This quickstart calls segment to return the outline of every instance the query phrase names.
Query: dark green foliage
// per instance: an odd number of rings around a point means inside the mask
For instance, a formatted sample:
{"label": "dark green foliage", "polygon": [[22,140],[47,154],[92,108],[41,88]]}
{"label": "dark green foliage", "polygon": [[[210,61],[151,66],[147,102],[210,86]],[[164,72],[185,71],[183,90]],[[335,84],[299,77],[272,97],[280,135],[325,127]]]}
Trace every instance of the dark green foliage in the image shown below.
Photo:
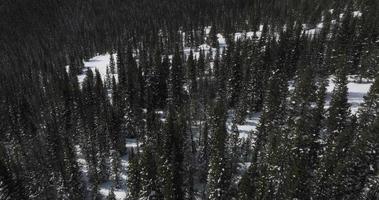
{"label": "dark green foliage", "polygon": [[[358,77],[357,81],[364,82],[377,76],[379,68],[379,5],[377,0],[353,0],[349,1],[323,0],[289,0],[285,1],[235,0],[222,1],[208,0],[133,1],[105,0],[59,1],[5,0],[0,2],[0,166],[0,199],[57,199],[70,200],[115,198],[114,191],[128,187],[129,199],[232,199],[377,199],[378,189],[378,81],[376,81],[357,114],[351,113],[347,97],[348,77]],[[106,52],[111,55],[105,79],[96,69],[84,65],[83,61]],[[333,74],[336,86],[328,109],[324,111],[327,81]],[[247,118],[262,113],[257,130],[247,133],[236,124],[253,123]],[[107,198],[102,196],[100,188],[105,181],[113,181],[113,186]],[[122,158],[129,154],[128,182],[124,184]],[[130,139],[138,141],[138,147],[125,146]],[[226,38],[226,44],[222,43],[221,35]],[[212,47],[203,49],[205,43]]]}
{"label": "dark green foliage", "polygon": [[218,99],[215,105],[211,119],[210,131],[211,133],[210,154],[208,180],[208,199],[217,200],[229,199],[229,189],[231,174],[230,170],[227,163],[229,162],[227,155],[227,133],[225,125],[226,119],[226,115],[225,104],[222,99]]}
{"label": "dark green foliage", "polygon": [[140,191],[141,193],[141,173],[140,162],[139,153],[137,152],[138,153],[131,152],[129,156],[128,176],[128,192],[127,199],[131,200],[135,200],[139,199]]}

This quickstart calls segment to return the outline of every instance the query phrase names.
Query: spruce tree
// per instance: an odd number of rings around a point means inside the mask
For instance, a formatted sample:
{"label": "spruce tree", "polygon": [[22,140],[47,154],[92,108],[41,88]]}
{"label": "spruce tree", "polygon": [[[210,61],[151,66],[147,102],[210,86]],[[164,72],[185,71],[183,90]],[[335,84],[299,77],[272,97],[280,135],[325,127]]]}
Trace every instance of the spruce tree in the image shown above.
{"label": "spruce tree", "polygon": [[133,150],[129,155],[128,177],[128,190],[127,199],[130,200],[135,200],[139,199],[139,197],[141,190],[141,184],[140,163],[139,152],[134,153]]}
{"label": "spruce tree", "polygon": [[316,111],[317,107],[311,107],[316,104],[316,88],[313,71],[310,66],[306,66],[305,69],[298,69],[298,79],[295,84],[295,88],[291,99],[289,111],[290,118],[289,123],[290,134],[291,156],[292,163],[289,170],[290,171],[287,177],[286,195],[289,198],[296,198],[311,199],[311,188],[314,170],[314,158],[312,154],[315,150],[314,145],[319,139],[317,136],[320,128],[318,123],[313,123],[318,121],[317,117],[319,117]]}
{"label": "spruce tree", "polygon": [[197,83],[197,67],[193,57],[193,53],[191,50],[188,58],[187,61],[187,70],[188,68],[187,76],[190,86],[190,94],[192,97],[193,98],[196,96],[198,88]]}
{"label": "spruce tree", "polygon": [[229,199],[230,174],[227,164],[229,161],[227,155],[227,141],[226,118],[225,103],[219,98],[216,103],[214,107],[213,113],[210,120],[211,120],[210,131],[211,131],[210,156],[208,178],[208,199],[215,200],[220,199]]}
{"label": "spruce tree", "polygon": [[121,162],[121,158],[120,154],[118,150],[114,148],[114,149],[111,150],[111,155],[110,153],[111,159],[111,163],[110,161],[111,169],[111,176],[110,176],[114,186],[116,189],[120,189],[123,183],[122,184],[121,177],[121,173],[122,167]]}
{"label": "spruce tree", "polygon": [[183,188],[183,167],[184,151],[183,147],[184,143],[184,136],[185,126],[182,113],[178,113],[172,108],[171,108],[168,115],[167,123],[165,128],[166,136],[164,140],[164,155],[163,166],[163,184],[164,182],[163,191],[164,199],[184,199]]}
{"label": "spruce tree", "polygon": [[[288,158],[289,147],[287,138],[286,136],[287,132],[284,128],[286,117],[286,103],[288,83],[286,82],[282,71],[275,71],[270,78],[267,88],[262,114],[258,125],[255,146],[252,157],[252,164],[242,179],[241,186],[242,189],[239,192],[239,196],[243,199],[278,198],[283,198],[281,191],[277,190],[283,186],[284,182],[285,173],[287,173],[289,162],[281,159]],[[247,188],[251,188],[248,192]]]}
{"label": "spruce tree", "polygon": [[116,66],[113,53],[111,51],[110,55],[109,68],[110,75],[111,74],[115,74],[116,73],[115,68],[116,70]]}
{"label": "spruce tree", "polygon": [[351,165],[353,169],[350,173],[351,181],[350,188],[350,195],[355,198],[358,198],[358,194],[365,194],[364,188],[370,188],[370,193],[375,193],[375,180],[377,185],[378,181],[376,177],[379,167],[376,161],[378,157],[378,153],[376,151],[378,148],[378,139],[376,131],[379,126],[379,115],[378,110],[379,106],[378,102],[379,98],[379,78],[376,78],[375,82],[374,82],[365,98],[364,102],[358,112],[358,132],[355,137],[354,144],[354,153],[351,159]]}
{"label": "spruce tree", "polygon": [[229,80],[230,104],[230,105],[234,109],[237,104],[239,100],[243,87],[242,83],[243,77],[242,72],[243,74],[242,65],[241,61],[242,62],[240,53],[241,41],[237,41],[236,48],[233,53],[232,61],[231,66],[229,66],[231,69],[231,76]]}
{"label": "spruce tree", "polygon": [[116,200],[116,197],[114,193],[114,187],[111,187],[111,189],[106,199],[107,200]]}
{"label": "spruce tree", "polygon": [[184,102],[185,97],[185,93],[183,88],[184,80],[183,70],[181,57],[179,51],[178,47],[177,47],[173,58],[172,61],[170,79],[171,94],[172,102],[175,108],[176,109],[180,108]]}
{"label": "spruce tree", "polygon": [[351,147],[352,140],[352,135],[354,132],[355,125],[350,116],[350,106],[347,101],[347,78],[345,69],[340,69],[335,81],[335,87],[333,91],[330,108],[328,110],[328,116],[326,124],[326,134],[324,138],[326,142],[326,146],[324,147],[324,151],[317,177],[317,196],[337,199],[341,198],[343,188],[341,179],[344,175],[344,171],[338,169],[346,169],[347,165],[342,164],[347,157]]}
{"label": "spruce tree", "polygon": [[[159,64],[158,73],[159,84],[158,85],[158,92],[157,90],[158,96],[158,103],[157,103],[161,109],[165,107],[168,96],[168,90],[169,72],[170,64],[168,56],[166,56],[168,55],[164,56],[163,61]],[[160,62],[156,61],[158,65],[158,63]]]}

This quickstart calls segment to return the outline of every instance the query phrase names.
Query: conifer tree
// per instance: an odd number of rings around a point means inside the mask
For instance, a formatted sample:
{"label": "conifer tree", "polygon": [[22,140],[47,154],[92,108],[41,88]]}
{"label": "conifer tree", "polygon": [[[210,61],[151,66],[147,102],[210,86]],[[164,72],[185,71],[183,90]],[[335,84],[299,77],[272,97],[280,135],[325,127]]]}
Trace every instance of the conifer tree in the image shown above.
{"label": "conifer tree", "polygon": [[349,114],[350,116],[350,106],[347,101],[347,94],[348,90],[347,85],[347,74],[345,67],[338,70],[337,76],[334,82],[335,86],[334,91],[333,89],[332,99],[330,104],[330,108],[328,109],[327,132],[327,138],[331,143],[333,140],[339,133],[343,132],[347,125]]}
{"label": "conifer tree", "polygon": [[116,200],[116,197],[114,193],[114,187],[112,186],[110,191],[106,199],[109,200]]}
{"label": "conifer tree", "polygon": [[231,76],[229,81],[230,101],[230,105],[233,109],[236,106],[240,97],[243,85],[242,84],[243,77],[242,73],[243,73],[242,69],[242,65],[241,61],[240,52],[241,41],[237,41],[236,48],[233,54],[231,66],[229,66],[231,69]]}
{"label": "conifer tree", "polygon": [[163,188],[161,192],[161,189],[165,186],[159,185],[159,184],[163,182],[161,179],[162,173],[159,173],[159,177],[158,174],[158,168],[155,155],[152,151],[153,148],[150,143],[148,144],[144,144],[142,148],[143,150],[141,154],[140,162],[141,170],[141,187],[139,197],[147,199],[152,198],[156,198],[161,199],[163,195],[162,194]]}
{"label": "conifer tree", "polygon": [[282,71],[275,71],[270,78],[264,101],[263,110],[257,130],[258,131],[254,151],[252,157],[252,164],[249,168],[248,171],[241,180],[241,188],[239,192],[239,197],[243,199],[277,198],[282,198],[280,191],[277,190],[282,187],[284,183],[285,171],[288,167],[288,161],[281,160],[284,158],[288,158],[288,141],[286,139],[286,130],[283,129],[286,118],[286,108],[287,84],[282,74]]}
{"label": "conifer tree", "polygon": [[139,75],[139,71],[137,65],[137,64],[133,55],[133,50],[131,46],[128,46],[127,52],[126,55],[126,80],[127,78],[126,87],[126,94],[128,99],[127,100],[132,109],[138,110],[139,100],[141,99],[137,98],[141,95],[141,86],[138,80]]}
{"label": "conifer tree", "polygon": [[[164,56],[163,61],[159,64],[158,73],[159,84],[158,85],[158,103],[157,103],[161,109],[165,107],[168,96],[168,90],[169,72],[169,66],[170,64],[168,56],[166,56],[168,55]],[[158,65],[158,61],[156,61],[157,63]]]}
{"label": "conifer tree", "polygon": [[319,117],[316,112],[316,108],[311,106],[316,104],[316,86],[313,79],[314,75],[311,66],[306,66],[305,69],[299,69],[298,71],[299,76],[295,86],[294,92],[292,96],[289,111],[290,118],[289,122],[291,151],[292,163],[289,170],[288,181],[286,188],[288,198],[299,198],[310,199],[311,195],[312,175],[315,169],[313,164],[314,162],[312,155],[314,145],[318,140],[317,135],[320,128],[317,123],[312,123],[319,121],[315,117]]}
{"label": "conifer tree", "polygon": [[240,137],[239,139],[240,134],[236,123],[234,122],[233,122],[230,135],[228,137],[228,144],[230,159],[231,159],[230,166],[231,172],[233,176],[237,174],[238,170],[238,166],[241,160],[240,159],[241,153],[242,153],[240,148],[241,144]]}
{"label": "conifer tree", "polygon": [[110,74],[112,74],[112,75],[116,73],[116,70],[115,72],[116,67],[113,53],[111,51],[110,55],[109,70]]}
{"label": "conifer tree", "polygon": [[208,44],[215,48],[218,48],[219,45],[218,40],[217,33],[218,35],[217,25],[215,24],[212,26],[211,27],[208,38]]}
{"label": "conifer tree", "polygon": [[139,152],[134,153],[133,150],[129,155],[128,177],[128,190],[127,199],[132,200],[138,200],[141,190],[141,182],[140,167]]}
{"label": "conifer tree", "polygon": [[184,199],[183,188],[183,170],[184,148],[183,150],[185,125],[183,119],[184,116],[180,113],[178,113],[172,108],[170,109],[165,129],[166,135],[164,143],[164,150],[163,177],[164,181],[163,191],[164,199]]}
{"label": "conifer tree", "polygon": [[107,65],[106,69],[105,82],[104,80],[105,84],[105,87],[109,90],[111,89],[112,85],[112,79],[110,73],[110,69]]}
{"label": "conifer tree", "polygon": [[187,75],[190,85],[190,95],[193,97],[195,97],[197,93],[198,88],[197,83],[197,67],[193,57],[193,53],[191,50],[188,58],[187,61],[187,68],[188,70]]}
{"label": "conifer tree", "polygon": [[89,167],[89,175],[92,186],[90,190],[93,197],[97,195],[98,186],[100,182],[98,167],[98,161],[97,152],[98,154],[97,135],[95,129],[96,125],[95,122],[95,118],[96,112],[95,114],[96,107],[95,109],[96,104],[94,94],[94,79],[92,70],[88,70],[82,87],[83,93],[83,106],[86,116],[83,116],[84,122],[84,127],[85,137],[83,143],[83,148]]}
{"label": "conifer tree", "polygon": [[208,178],[208,199],[215,200],[220,199],[228,199],[228,195],[230,183],[230,172],[227,166],[228,161],[227,158],[227,132],[225,122],[226,124],[226,117],[225,104],[222,99],[217,99],[211,118],[211,122],[210,131],[211,131],[210,156]]}
{"label": "conifer tree", "polygon": [[337,169],[346,169],[347,165],[342,161],[348,158],[347,152],[351,151],[352,135],[354,132],[355,124],[350,115],[350,106],[347,101],[347,78],[345,69],[340,69],[335,81],[335,87],[333,91],[330,108],[328,110],[328,116],[326,124],[326,137],[325,135],[326,144],[323,157],[317,177],[317,196],[337,199],[341,198],[343,191],[342,180],[341,180],[345,172]]}
{"label": "conifer tree", "polygon": [[4,159],[9,156],[5,155],[4,148],[1,146],[0,153],[1,153],[0,166],[0,190],[2,193],[1,198],[6,199],[4,200],[11,199],[25,199],[27,198],[24,190],[23,185],[20,180],[16,180],[18,179],[18,177],[14,178],[10,171],[7,167]]}
{"label": "conifer tree", "polygon": [[126,66],[126,55],[125,48],[122,44],[118,44],[117,55],[117,67],[118,83],[119,83],[121,88],[125,88],[127,83]]}
{"label": "conifer tree", "polygon": [[122,184],[121,179],[121,172],[122,168],[120,154],[118,150],[114,148],[114,149],[111,150],[111,164],[110,162],[111,168],[111,179],[113,182],[114,187],[117,189],[121,188]]}
{"label": "conifer tree", "polygon": [[94,91],[96,98],[97,109],[96,113],[95,122],[97,139],[96,143],[98,144],[98,156],[100,160],[99,163],[100,175],[100,179],[103,181],[107,180],[109,176],[108,160],[110,151],[108,137],[109,139],[109,129],[107,123],[109,108],[109,104],[105,88],[104,88],[100,73],[96,69],[95,85]]}
{"label": "conifer tree", "polygon": [[178,47],[177,46],[172,62],[170,78],[171,96],[173,104],[174,105],[176,109],[180,108],[184,102],[184,95],[185,95],[183,87],[184,81],[182,62]]}
{"label": "conifer tree", "polygon": [[378,111],[379,103],[379,78],[376,78],[367,95],[363,104],[358,112],[358,132],[355,136],[354,145],[353,149],[354,153],[350,159],[351,165],[350,177],[350,193],[351,197],[358,198],[358,194],[365,194],[364,187],[370,188],[370,192],[375,193],[375,184],[377,185],[378,181],[376,177],[379,167],[377,162],[378,154],[375,149],[378,149],[378,138],[375,131],[379,126],[379,115]]}

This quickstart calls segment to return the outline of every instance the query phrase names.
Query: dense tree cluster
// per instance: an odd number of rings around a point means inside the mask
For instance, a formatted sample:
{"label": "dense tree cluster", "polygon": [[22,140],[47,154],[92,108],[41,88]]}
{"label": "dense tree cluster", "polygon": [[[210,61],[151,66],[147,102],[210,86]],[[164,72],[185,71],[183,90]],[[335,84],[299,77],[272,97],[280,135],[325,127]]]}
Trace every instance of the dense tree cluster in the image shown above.
{"label": "dense tree cluster", "polygon": [[[6,0],[0,2],[0,143],[0,199],[34,199],[39,200],[62,199],[72,200],[91,199],[116,199],[115,191],[126,189],[126,200],[150,199],[179,200],[208,199],[212,200],[297,199],[379,199],[379,11],[378,0],[323,1],[315,0],[262,1],[256,0],[144,0],[136,1],[104,0],[60,1]],[[357,113],[351,112],[347,97],[348,92],[347,83],[352,75],[359,81],[372,80],[373,84]],[[98,53],[110,53],[110,61],[104,78],[99,71],[85,68],[82,62]],[[257,113],[261,116],[256,130],[251,131],[247,137],[241,137],[237,125],[245,123],[246,119]],[[329,105],[325,106],[326,90],[331,76],[335,85]],[[107,197],[100,193],[101,184],[110,180],[113,184]],[[132,139],[138,143],[132,147],[125,145]],[[125,157],[129,161],[126,170]]]}

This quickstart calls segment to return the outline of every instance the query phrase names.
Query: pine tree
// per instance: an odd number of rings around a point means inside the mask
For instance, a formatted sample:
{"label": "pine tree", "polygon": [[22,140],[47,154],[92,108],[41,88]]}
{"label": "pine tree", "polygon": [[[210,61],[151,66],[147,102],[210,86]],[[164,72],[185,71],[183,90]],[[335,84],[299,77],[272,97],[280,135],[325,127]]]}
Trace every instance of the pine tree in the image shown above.
{"label": "pine tree", "polygon": [[164,143],[163,177],[164,181],[163,191],[164,199],[184,199],[183,188],[183,167],[184,151],[183,147],[184,143],[184,134],[185,128],[184,119],[182,113],[176,113],[172,107],[167,120],[166,128],[165,126],[166,137]]}
{"label": "pine tree", "polygon": [[239,136],[240,136],[239,131],[237,125],[234,120],[231,128],[231,132],[228,137],[228,146],[230,158],[231,159],[230,166],[232,176],[234,176],[237,174],[238,170],[238,166],[241,160],[240,158],[241,154],[242,153],[240,148],[241,144],[241,142]]}
{"label": "pine tree", "polygon": [[290,118],[289,123],[290,134],[291,156],[292,163],[290,167],[288,176],[286,181],[288,181],[285,187],[285,193],[288,198],[298,198],[311,199],[311,191],[312,175],[314,171],[314,159],[312,154],[315,150],[313,149],[319,138],[317,137],[319,128],[316,117],[319,117],[316,111],[317,107],[311,107],[316,104],[316,86],[314,82],[314,75],[311,66],[307,65],[304,69],[299,69],[299,76],[297,81],[295,84],[295,88],[291,99],[289,111]]}
{"label": "pine tree", "polygon": [[110,74],[112,74],[112,75],[116,73],[115,68],[116,67],[113,53],[111,51],[110,55],[109,70]]}
{"label": "pine tree", "polygon": [[229,161],[227,168],[227,169],[230,173],[230,187],[229,192],[230,198],[232,197],[236,197],[237,195],[237,184],[238,180],[237,178],[239,174],[239,166],[242,160],[241,159],[242,151],[241,146],[241,139],[238,137],[240,136],[238,128],[236,123],[234,121],[231,128],[231,133],[229,133],[227,141],[227,158]]}
{"label": "pine tree", "polygon": [[111,187],[111,189],[106,199],[107,200],[116,200],[116,197],[114,193],[114,187]]}
{"label": "pine tree", "polygon": [[161,199],[162,194],[161,189],[165,186],[159,185],[162,182],[160,178],[161,176],[158,177],[158,168],[155,155],[152,151],[153,147],[150,143],[148,144],[144,144],[142,147],[142,154],[140,160],[141,172],[141,187],[139,197],[144,199],[155,198]]}
{"label": "pine tree", "polygon": [[111,179],[113,182],[114,187],[117,189],[121,188],[122,184],[121,177],[121,172],[122,168],[120,155],[118,150],[114,148],[114,149],[111,150]]}
{"label": "pine tree", "polygon": [[263,103],[263,99],[264,89],[263,87],[266,81],[266,73],[263,65],[262,56],[262,47],[260,47],[254,32],[254,36],[247,46],[248,47],[247,52],[248,55],[246,59],[247,65],[246,73],[245,78],[245,89],[247,97],[248,107],[250,112],[254,112],[260,111]]}
{"label": "pine tree", "polygon": [[192,51],[191,50],[188,58],[187,61],[187,68],[188,70],[187,75],[190,85],[190,94],[192,97],[192,98],[196,97],[197,92],[198,88],[197,83],[197,68],[196,64],[194,60]]}
{"label": "pine tree", "polygon": [[258,133],[256,137],[255,148],[252,157],[252,164],[242,179],[240,184],[239,197],[242,199],[278,198],[284,198],[278,189],[283,187],[285,174],[289,164],[287,160],[283,160],[283,158],[288,158],[288,141],[286,136],[287,132],[284,128],[286,117],[286,107],[287,89],[288,87],[282,71],[275,71],[270,78],[267,88],[263,109],[259,124],[257,128]]}
{"label": "pine tree", "polygon": [[343,178],[345,174],[344,170],[349,166],[343,161],[348,158],[348,154],[351,150],[352,136],[355,130],[355,125],[354,121],[350,116],[350,106],[347,101],[347,81],[346,72],[344,69],[340,69],[335,81],[335,87],[333,91],[331,103],[328,113],[326,134],[324,140],[326,140],[326,144],[317,179],[317,195],[334,199],[340,199],[344,193]]}
{"label": "pine tree", "polygon": [[12,199],[27,199],[21,180],[17,180],[18,178],[19,177],[14,178],[10,171],[7,167],[4,159],[9,156],[5,155],[4,149],[1,145],[0,148],[0,152],[1,156],[0,163],[0,190],[2,193],[0,197],[5,200]]}
{"label": "pine tree", "polygon": [[180,108],[184,102],[184,95],[185,95],[183,87],[184,81],[182,62],[178,47],[177,47],[175,51],[175,53],[172,62],[170,78],[171,96],[173,105],[177,108],[176,109]]}
{"label": "pine tree", "polygon": [[132,200],[138,200],[139,198],[140,193],[141,189],[141,182],[140,167],[139,152],[134,153],[133,150],[129,155],[128,177],[128,192],[127,199]]}
{"label": "pine tree", "polygon": [[169,66],[170,64],[168,56],[166,55],[163,59],[163,61],[159,64],[158,73],[158,77],[159,81],[157,94],[158,98],[158,103],[157,103],[161,109],[165,107],[168,96],[168,90],[169,72]]}
{"label": "pine tree", "polygon": [[378,172],[379,167],[376,161],[378,156],[376,149],[378,149],[378,139],[376,131],[379,126],[379,114],[378,110],[379,106],[378,102],[379,98],[379,78],[376,78],[367,95],[364,102],[358,112],[358,132],[354,141],[353,155],[350,162],[352,169],[349,174],[350,182],[349,187],[350,185],[350,195],[355,198],[358,198],[358,194],[365,194],[364,188],[370,188],[371,192],[375,194],[375,188],[371,185],[375,185],[375,179],[377,184],[378,182],[376,176]]}
{"label": "pine tree", "polygon": [[201,182],[206,182],[208,170],[209,162],[209,126],[207,122],[205,122],[205,123],[202,130],[201,136],[201,140],[199,146],[199,151],[198,160],[199,170],[198,168],[199,174],[199,178]]}
{"label": "pine tree", "polygon": [[[194,136],[191,129],[187,128],[187,124],[184,130],[184,134],[183,151],[183,185],[184,199],[193,200],[195,200],[195,180],[196,164],[197,164],[195,159],[196,153],[196,148],[194,138]],[[187,119],[190,116],[186,116]],[[185,123],[189,123],[187,122],[182,122]]]}
{"label": "pine tree", "polygon": [[240,51],[241,41],[237,41],[236,48],[233,55],[232,60],[231,66],[229,66],[231,69],[231,76],[229,80],[230,104],[230,105],[234,109],[237,104],[241,94],[243,87],[242,83],[243,77],[242,72],[243,74],[242,67]]}
{"label": "pine tree", "polygon": [[133,56],[133,49],[129,45],[127,50],[126,57],[126,79],[127,79],[125,91],[131,108],[138,110],[139,100],[141,100],[137,97],[140,97],[141,93],[141,86],[138,80],[139,74],[139,70],[137,66],[137,64],[134,57]]}
{"label": "pine tree", "polygon": [[217,30],[218,32],[217,27],[217,25],[215,24],[214,23],[212,27],[211,25],[211,27],[208,38],[208,44],[215,48],[218,48],[219,46],[218,38],[217,33],[218,35]]}
{"label": "pine tree", "polygon": [[127,83],[126,66],[126,55],[125,48],[122,44],[118,44],[117,55],[117,67],[118,83],[119,83],[121,88],[125,88]]}
{"label": "pine tree", "polygon": [[108,137],[109,139],[109,129],[107,123],[109,108],[109,104],[106,89],[104,88],[100,73],[97,69],[96,72],[94,94],[96,98],[97,109],[96,114],[95,121],[96,129],[95,129],[97,137],[98,151],[98,156],[100,160],[99,163],[100,175],[100,179],[103,181],[107,180],[109,176],[108,160],[110,151]]}
{"label": "pine tree", "polygon": [[104,83],[107,90],[110,90],[112,87],[112,79],[110,73],[109,67],[107,65],[106,69],[106,73]]}
{"label": "pine tree", "polygon": [[333,91],[332,98],[328,112],[327,129],[327,137],[330,142],[333,142],[333,140],[339,133],[343,132],[347,125],[347,120],[350,114],[350,106],[347,101],[347,94],[348,90],[347,85],[347,79],[346,68],[340,69],[334,82],[335,86]]}
{"label": "pine tree", "polygon": [[96,126],[95,121],[95,114],[96,107],[95,109],[96,104],[94,94],[94,79],[92,70],[88,70],[82,87],[83,95],[83,105],[85,116],[81,116],[83,117],[85,137],[83,143],[83,148],[89,168],[89,178],[91,182],[92,186],[90,190],[93,196],[97,195],[98,185],[100,182],[98,167],[98,159],[97,154],[98,152],[97,137],[95,129]]}
{"label": "pine tree", "polygon": [[227,158],[227,139],[226,120],[226,116],[225,105],[222,99],[217,99],[211,118],[211,125],[210,127],[211,131],[210,156],[208,178],[208,199],[212,200],[223,199],[229,199],[229,198],[230,172],[227,166],[228,161]]}

